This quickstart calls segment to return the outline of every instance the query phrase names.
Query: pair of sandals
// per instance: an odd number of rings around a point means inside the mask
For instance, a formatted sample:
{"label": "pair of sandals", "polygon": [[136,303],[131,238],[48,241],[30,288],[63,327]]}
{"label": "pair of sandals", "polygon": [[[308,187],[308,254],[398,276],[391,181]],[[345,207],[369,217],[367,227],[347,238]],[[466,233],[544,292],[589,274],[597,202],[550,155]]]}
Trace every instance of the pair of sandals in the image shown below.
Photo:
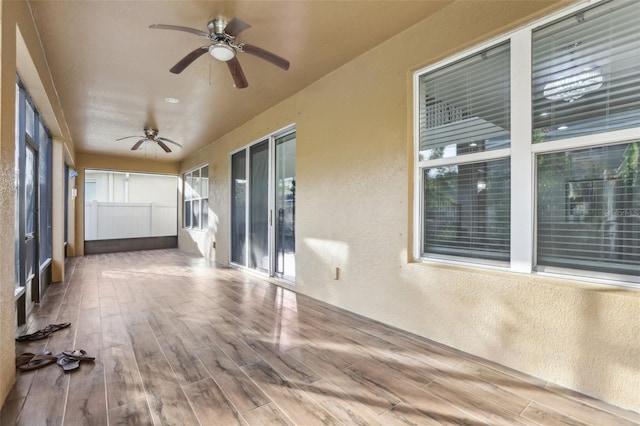
{"label": "pair of sandals", "polygon": [[95,357],[88,356],[85,350],[79,349],[81,350],[67,350],[54,356],[50,351],[44,351],[38,354],[29,353],[25,353],[16,357],[16,366],[18,369],[27,371],[41,368],[50,364],[56,363],[62,367],[64,372],[68,372],[79,368],[80,362],[83,361],[94,361]]}
{"label": "pair of sandals", "polygon": [[15,340],[19,342],[40,340],[48,337],[54,332],[68,327],[72,324],[67,322],[68,323],[52,324],[48,325],[43,329],[37,330],[36,332],[24,335],[18,336]]}
{"label": "pair of sandals", "polygon": [[93,362],[96,358],[87,355],[86,351],[81,349],[79,350],[74,350],[72,351],[68,350],[56,355],[57,359],[57,364],[61,366],[64,372],[68,372],[79,368],[81,361],[89,361]]}

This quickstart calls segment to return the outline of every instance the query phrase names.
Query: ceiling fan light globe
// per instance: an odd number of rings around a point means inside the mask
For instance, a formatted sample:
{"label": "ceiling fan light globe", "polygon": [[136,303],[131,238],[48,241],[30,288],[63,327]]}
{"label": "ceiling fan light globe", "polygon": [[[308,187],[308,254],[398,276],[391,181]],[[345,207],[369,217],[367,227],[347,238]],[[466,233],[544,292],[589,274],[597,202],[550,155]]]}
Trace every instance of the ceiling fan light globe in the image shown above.
{"label": "ceiling fan light globe", "polygon": [[209,53],[216,59],[220,61],[225,62],[229,61],[235,57],[236,53],[234,49],[226,44],[220,42],[213,45],[209,47]]}

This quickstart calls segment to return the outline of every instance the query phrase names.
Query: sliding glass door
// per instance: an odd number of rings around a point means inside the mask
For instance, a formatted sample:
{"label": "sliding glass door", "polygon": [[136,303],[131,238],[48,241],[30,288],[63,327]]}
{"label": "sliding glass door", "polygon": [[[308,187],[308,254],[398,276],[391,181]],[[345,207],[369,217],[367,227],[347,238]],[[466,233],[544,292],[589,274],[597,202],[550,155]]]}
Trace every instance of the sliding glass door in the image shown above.
{"label": "sliding glass door", "polygon": [[291,133],[275,139],[275,209],[276,214],[275,227],[275,254],[274,271],[276,276],[292,280],[295,276],[295,212],[296,178],[295,174],[296,142],[295,133]]}
{"label": "sliding glass door", "polygon": [[247,191],[246,168],[246,150],[242,150],[232,155],[231,160],[231,192],[230,196],[231,212],[231,242],[230,259],[232,263],[245,266],[246,264],[246,252],[247,246],[246,241]]}
{"label": "sliding glass door", "polygon": [[231,220],[230,239],[231,243],[230,254],[231,263],[292,281],[295,277],[295,131],[291,129],[285,132],[276,134],[236,152],[231,155],[231,201],[230,210]]}
{"label": "sliding glass door", "polygon": [[269,204],[269,141],[266,140],[250,147],[250,165],[249,200],[250,210],[249,214],[250,234],[249,249],[250,247],[249,267],[264,272],[269,272],[269,217],[270,213]]}

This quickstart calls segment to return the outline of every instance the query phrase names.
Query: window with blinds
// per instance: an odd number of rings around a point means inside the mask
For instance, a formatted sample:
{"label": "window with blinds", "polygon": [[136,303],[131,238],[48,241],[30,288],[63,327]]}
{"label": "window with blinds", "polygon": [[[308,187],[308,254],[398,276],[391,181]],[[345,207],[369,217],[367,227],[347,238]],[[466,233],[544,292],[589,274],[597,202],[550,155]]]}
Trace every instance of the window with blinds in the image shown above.
{"label": "window with blinds", "polygon": [[610,136],[610,131],[640,127],[640,37],[636,29],[640,23],[640,9],[637,2],[613,1],[601,3],[532,31],[532,71],[533,143],[568,140],[578,136],[601,134],[604,141],[593,141],[582,147],[576,147],[575,141],[566,151],[546,153],[542,144],[536,157],[536,269],[545,271],[566,270],[575,275],[637,276],[640,257],[640,142],[617,141]]}
{"label": "window with blinds", "polygon": [[474,261],[478,259],[508,262],[510,255],[510,161],[500,149],[510,147],[510,51],[508,42],[486,49],[423,75],[419,79],[419,165],[421,169],[423,198],[422,255],[428,257],[459,257]]}
{"label": "window with blinds", "polygon": [[637,33],[640,22],[640,8],[636,1],[614,1],[599,5],[572,15],[533,31],[532,42],[533,141],[536,143],[627,128],[636,127],[640,116],[640,38]]}
{"label": "window with blinds", "polygon": [[508,261],[510,254],[510,160],[506,158],[497,160],[423,169],[424,199],[424,253],[504,261]]}
{"label": "window with blinds", "polygon": [[[414,80],[416,153],[415,218],[414,257],[506,267],[517,272],[541,271],[640,287],[640,87],[640,3],[636,1],[614,0],[593,2],[583,7],[575,6],[486,43],[467,55],[458,55],[418,72]],[[530,69],[532,73],[521,73],[511,82],[511,63]]]}
{"label": "window with blinds", "polygon": [[509,44],[505,43],[481,52],[440,69],[426,74],[420,77],[419,94],[420,98],[419,113],[419,156],[421,160],[429,160],[509,147],[510,137],[510,67]]}
{"label": "window with blinds", "polygon": [[538,265],[569,268],[620,274],[637,274],[640,263],[640,172],[639,167],[640,141],[618,145],[597,147],[556,153],[542,154],[537,157],[537,229],[538,234],[537,255]]}

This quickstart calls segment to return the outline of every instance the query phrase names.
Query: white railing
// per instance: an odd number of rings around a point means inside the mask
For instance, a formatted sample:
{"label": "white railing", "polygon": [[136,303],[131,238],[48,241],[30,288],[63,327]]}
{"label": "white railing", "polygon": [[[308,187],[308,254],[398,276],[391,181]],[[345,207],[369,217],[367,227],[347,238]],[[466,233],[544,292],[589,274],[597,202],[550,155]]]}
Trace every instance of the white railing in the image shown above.
{"label": "white railing", "polygon": [[93,201],[85,204],[85,240],[97,240],[167,236],[177,236],[177,207],[173,205],[150,203],[122,203]]}

